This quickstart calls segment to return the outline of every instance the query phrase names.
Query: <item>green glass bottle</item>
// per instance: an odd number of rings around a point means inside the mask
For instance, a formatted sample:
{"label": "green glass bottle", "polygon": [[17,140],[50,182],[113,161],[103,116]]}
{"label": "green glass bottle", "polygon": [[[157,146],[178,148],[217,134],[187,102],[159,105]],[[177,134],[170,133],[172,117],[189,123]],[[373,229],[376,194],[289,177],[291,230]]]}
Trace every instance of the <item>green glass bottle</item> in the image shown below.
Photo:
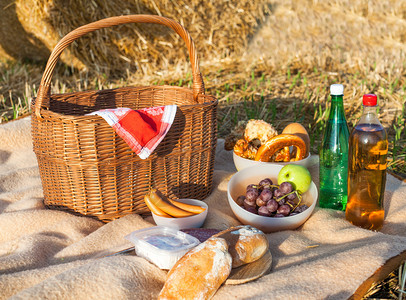
{"label": "green glass bottle", "polygon": [[324,133],[322,142],[319,153],[320,159],[319,177],[320,181],[319,206],[324,208],[328,208],[345,211],[347,202],[347,188],[348,166],[349,131],[345,116],[343,101],[344,86],[340,84],[334,84],[330,86],[331,100],[331,107],[330,112]]}

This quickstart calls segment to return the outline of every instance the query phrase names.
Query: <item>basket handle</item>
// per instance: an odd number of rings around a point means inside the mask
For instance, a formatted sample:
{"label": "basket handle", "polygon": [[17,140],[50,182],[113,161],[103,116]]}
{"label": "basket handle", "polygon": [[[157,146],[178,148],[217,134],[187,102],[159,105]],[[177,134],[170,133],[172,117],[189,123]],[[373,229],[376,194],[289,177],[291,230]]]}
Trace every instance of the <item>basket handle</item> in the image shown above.
{"label": "basket handle", "polygon": [[34,112],[37,118],[41,118],[40,110],[43,100],[44,99],[50,96],[50,89],[52,76],[57,62],[63,50],[78,38],[86,34],[97,30],[103,28],[130,23],[150,23],[161,24],[171,28],[183,39],[187,46],[192,67],[193,84],[192,86],[194,102],[198,103],[198,95],[205,93],[203,78],[200,72],[199,65],[194,43],[190,35],[182,25],[171,19],[156,15],[125,15],[123,16],[109,17],[77,28],[66,35],[60,40],[54,48],[48,60],[40,83],[34,108]]}

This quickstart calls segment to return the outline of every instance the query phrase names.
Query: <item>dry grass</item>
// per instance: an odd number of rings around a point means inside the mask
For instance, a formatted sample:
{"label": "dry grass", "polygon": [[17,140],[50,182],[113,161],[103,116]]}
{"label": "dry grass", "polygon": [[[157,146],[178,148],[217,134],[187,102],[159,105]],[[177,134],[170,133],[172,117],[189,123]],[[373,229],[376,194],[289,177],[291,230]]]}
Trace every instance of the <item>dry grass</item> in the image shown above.
{"label": "dry grass", "polygon": [[386,279],[373,285],[367,292],[364,296],[364,300],[371,299],[398,299],[399,296],[398,291],[399,284],[398,271],[389,274]]}

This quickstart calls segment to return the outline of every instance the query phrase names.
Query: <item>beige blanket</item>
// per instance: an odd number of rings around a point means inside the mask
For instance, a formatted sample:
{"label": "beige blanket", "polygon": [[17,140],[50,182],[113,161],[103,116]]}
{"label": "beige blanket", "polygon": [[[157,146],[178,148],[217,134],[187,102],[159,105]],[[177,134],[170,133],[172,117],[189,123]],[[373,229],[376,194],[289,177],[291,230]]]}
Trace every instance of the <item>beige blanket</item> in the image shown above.
{"label": "beige blanket", "polygon": [[[134,230],[155,225],[150,219],[143,220],[139,215],[130,215],[105,225],[90,218],[74,216],[64,212],[46,209],[43,205],[41,185],[36,159],[32,149],[29,117],[0,125],[0,299],[152,299],[156,298],[165,281],[166,273],[145,260],[134,255],[121,255],[96,259],[101,255],[131,246],[123,237]],[[380,233],[357,228],[347,223],[342,212],[317,208],[309,220],[298,230],[268,234],[273,260],[271,273],[253,282],[235,286],[221,286],[214,299],[319,299],[323,298],[341,299],[350,297],[360,285],[389,259],[406,250],[406,184],[388,175],[385,197],[387,215],[384,227]],[[227,203],[226,188],[230,176],[235,172],[230,153],[223,150],[223,141],[219,140],[213,192],[205,201],[209,204],[210,212],[204,227],[222,229],[238,224]],[[317,165],[311,171],[317,182]]]}

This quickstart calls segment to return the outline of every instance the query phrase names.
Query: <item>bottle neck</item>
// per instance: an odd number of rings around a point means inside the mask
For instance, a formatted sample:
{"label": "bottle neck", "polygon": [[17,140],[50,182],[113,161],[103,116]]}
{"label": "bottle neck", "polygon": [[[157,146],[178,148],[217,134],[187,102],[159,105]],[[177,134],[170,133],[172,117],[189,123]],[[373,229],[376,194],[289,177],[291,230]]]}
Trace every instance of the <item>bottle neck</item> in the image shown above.
{"label": "bottle neck", "polygon": [[363,106],[362,116],[361,117],[358,123],[361,124],[380,124],[380,122],[376,113],[377,107],[378,106]]}
{"label": "bottle neck", "polygon": [[331,95],[331,100],[332,104],[341,105],[343,105],[343,95]]}
{"label": "bottle neck", "polygon": [[340,119],[344,119],[345,121],[345,115],[343,101],[343,95],[331,95],[331,107],[329,117],[329,119],[336,119],[334,120]]}

